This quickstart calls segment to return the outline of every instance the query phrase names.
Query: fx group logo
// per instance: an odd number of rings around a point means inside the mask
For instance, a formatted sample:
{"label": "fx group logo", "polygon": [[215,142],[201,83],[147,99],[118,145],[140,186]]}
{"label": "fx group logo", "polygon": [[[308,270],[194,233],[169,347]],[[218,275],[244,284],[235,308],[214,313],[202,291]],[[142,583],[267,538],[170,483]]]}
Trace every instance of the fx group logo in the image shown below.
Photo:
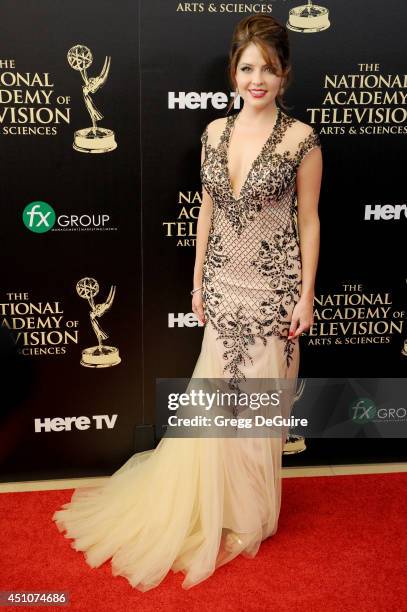
{"label": "fx group logo", "polygon": [[23,222],[28,229],[36,233],[43,233],[49,231],[54,226],[56,219],[56,215],[54,210],[50,205],[45,202],[39,201],[35,201],[26,206],[23,212]]}
{"label": "fx group logo", "polygon": [[117,227],[112,225],[110,215],[102,212],[95,212],[91,214],[84,213],[76,214],[56,214],[52,206],[46,202],[40,201],[33,201],[25,207],[22,215],[24,224],[30,231],[37,233],[44,233],[51,230],[60,232],[95,231],[116,231]]}
{"label": "fx group logo", "polygon": [[351,404],[350,409],[350,415],[352,420],[358,423],[364,423],[369,422],[376,418],[377,414],[377,410],[374,401],[368,398],[360,398]]}
{"label": "fx group logo", "polygon": [[392,407],[377,407],[375,403],[372,399],[364,397],[353,401],[350,407],[350,416],[353,421],[359,424],[391,422],[407,421],[407,410],[404,406]]}

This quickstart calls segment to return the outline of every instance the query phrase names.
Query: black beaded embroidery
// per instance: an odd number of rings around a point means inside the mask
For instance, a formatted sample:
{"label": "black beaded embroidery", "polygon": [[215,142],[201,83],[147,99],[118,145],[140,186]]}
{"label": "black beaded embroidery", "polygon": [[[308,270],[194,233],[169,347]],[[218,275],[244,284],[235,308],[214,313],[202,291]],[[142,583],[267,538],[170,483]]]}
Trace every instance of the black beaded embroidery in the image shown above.
{"label": "black beaded embroidery", "polygon": [[[234,195],[229,175],[227,153],[231,131],[238,114],[228,115],[217,147],[208,143],[208,125],[200,137],[205,150],[205,158],[201,167],[201,182],[213,200],[213,210],[203,271],[203,301],[207,318],[217,333],[217,339],[222,342],[225,365],[223,371],[229,377],[229,388],[239,391],[239,382],[246,380],[243,368],[254,364],[249,348],[259,341],[266,347],[268,337],[274,336],[281,341],[285,361],[288,368],[295,347],[288,337],[291,311],[300,296],[301,282],[301,262],[297,224],[296,172],[304,156],[313,148],[322,146],[314,129],[300,142],[294,152],[283,148],[285,133],[296,120],[279,109],[275,126],[249,171],[238,198]],[[275,151],[279,144],[281,151]]]}

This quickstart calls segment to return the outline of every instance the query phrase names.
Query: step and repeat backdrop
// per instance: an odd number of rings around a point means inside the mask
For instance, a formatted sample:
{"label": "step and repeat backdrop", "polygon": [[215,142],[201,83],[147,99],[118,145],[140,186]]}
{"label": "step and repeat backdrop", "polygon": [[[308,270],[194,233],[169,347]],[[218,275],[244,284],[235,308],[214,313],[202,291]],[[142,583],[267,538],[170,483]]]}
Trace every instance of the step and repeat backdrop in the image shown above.
{"label": "step and repeat backdrop", "polygon": [[[156,379],[191,376],[200,348],[204,328],[192,314],[190,293],[195,255],[196,225],[201,199],[200,171],[201,134],[208,121],[224,116],[233,94],[227,79],[227,57],[233,29],[238,21],[252,12],[272,15],[288,26],[291,43],[294,79],[287,93],[288,113],[316,128],[322,141],[324,172],[320,202],[321,250],[316,290],[314,327],[301,338],[301,377],[405,378],[407,369],[407,277],[403,250],[407,213],[404,174],[404,151],[407,129],[404,23],[407,7],[401,2],[326,0],[322,4],[280,0],[253,3],[104,0],[34,0],[1,0],[0,105],[1,205],[0,365],[1,372],[0,470],[2,481],[111,473],[134,452],[153,447],[159,440],[154,426]],[[401,459],[404,439],[307,439],[307,450],[286,460],[293,464]],[[394,417],[406,421],[407,400]],[[327,409],[323,400],[315,408],[316,412]],[[240,99],[234,99],[234,113],[240,108]]]}

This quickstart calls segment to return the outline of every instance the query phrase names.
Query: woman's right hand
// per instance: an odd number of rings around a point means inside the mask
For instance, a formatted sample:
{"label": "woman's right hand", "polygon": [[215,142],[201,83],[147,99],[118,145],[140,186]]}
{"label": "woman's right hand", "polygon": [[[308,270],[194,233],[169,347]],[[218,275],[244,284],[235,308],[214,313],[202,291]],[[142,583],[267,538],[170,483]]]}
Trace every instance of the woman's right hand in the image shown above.
{"label": "woman's right hand", "polygon": [[192,310],[201,321],[202,323],[206,323],[205,318],[203,301],[202,296],[202,290],[199,290],[194,293],[192,297]]}

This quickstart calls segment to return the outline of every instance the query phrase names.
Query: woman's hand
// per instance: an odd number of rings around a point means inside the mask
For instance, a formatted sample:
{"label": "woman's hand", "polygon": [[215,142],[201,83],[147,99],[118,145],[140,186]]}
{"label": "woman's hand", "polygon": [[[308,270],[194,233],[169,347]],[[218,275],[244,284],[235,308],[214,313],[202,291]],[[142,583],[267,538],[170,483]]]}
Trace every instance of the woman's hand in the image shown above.
{"label": "woman's hand", "polygon": [[292,340],[296,340],[300,336],[302,332],[307,330],[314,324],[313,309],[313,297],[308,298],[302,296],[296,304],[293,310],[288,338]]}
{"label": "woman's hand", "polygon": [[202,323],[206,323],[205,318],[203,302],[202,297],[202,290],[199,290],[194,293],[192,297],[192,310],[201,321]]}

